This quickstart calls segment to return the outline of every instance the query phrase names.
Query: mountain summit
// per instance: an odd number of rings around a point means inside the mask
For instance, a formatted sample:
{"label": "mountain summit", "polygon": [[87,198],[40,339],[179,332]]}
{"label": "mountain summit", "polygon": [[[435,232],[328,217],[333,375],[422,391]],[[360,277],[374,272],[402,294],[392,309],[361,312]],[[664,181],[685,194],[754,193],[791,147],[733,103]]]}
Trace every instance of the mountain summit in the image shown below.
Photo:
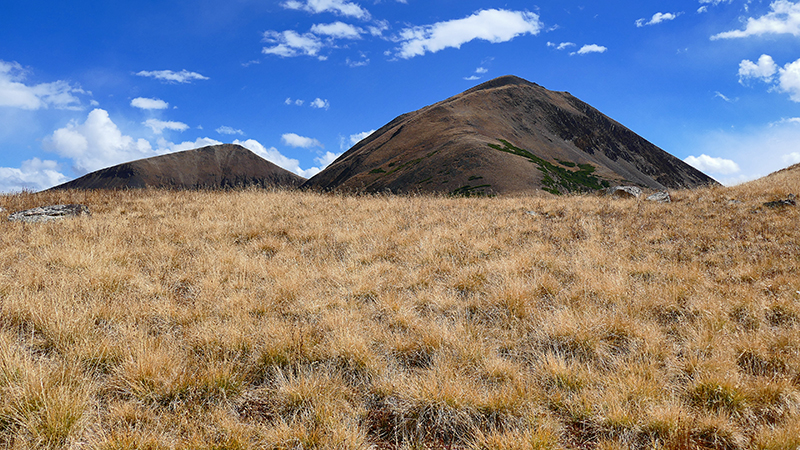
{"label": "mountain summit", "polygon": [[659,148],[567,92],[554,92],[516,76],[505,76],[487,82],[440,102],[396,118],[354,146],[323,171],[307,181],[303,186],[317,189],[376,192],[439,192],[468,195],[473,194],[518,193],[543,190],[555,194],[595,190],[616,184],[632,184],[652,189],[689,188],[716,183],[713,179]]}
{"label": "mountain summit", "polygon": [[90,173],[51,189],[110,189],[154,187],[159,188],[188,189],[218,189],[253,186],[266,187],[296,187],[302,184],[305,179],[275,165],[242,146],[231,144],[223,144],[162,155],[121,164]]}

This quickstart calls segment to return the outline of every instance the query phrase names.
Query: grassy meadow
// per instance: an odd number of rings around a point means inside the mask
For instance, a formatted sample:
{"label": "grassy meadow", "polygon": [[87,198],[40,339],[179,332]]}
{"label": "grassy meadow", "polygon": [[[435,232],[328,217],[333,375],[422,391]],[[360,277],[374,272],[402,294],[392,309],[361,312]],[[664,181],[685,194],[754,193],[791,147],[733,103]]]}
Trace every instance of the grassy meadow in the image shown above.
{"label": "grassy meadow", "polygon": [[[0,265],[0,449],[107,449],[739,449],[796,450],[800,440],[800,208],[765,208],[762,203],[800,192],[800,172],[795,170],[737,187],[674,192],[672,205],[594,196],[465,198],[418,196],[354,196],[278,191],[180,192],[156,191],[25,193],[0,197]],[[7,212],[56,203],[85,203],[93,215],[40,225],[5,222]]]}

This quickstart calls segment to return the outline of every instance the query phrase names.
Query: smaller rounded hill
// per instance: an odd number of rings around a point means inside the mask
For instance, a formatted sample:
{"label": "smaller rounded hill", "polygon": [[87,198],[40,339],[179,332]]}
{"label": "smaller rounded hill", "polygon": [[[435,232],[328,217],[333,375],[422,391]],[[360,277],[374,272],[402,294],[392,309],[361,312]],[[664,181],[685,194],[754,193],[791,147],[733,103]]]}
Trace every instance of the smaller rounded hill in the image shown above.
{"label": "smaller rounded hill", "polygon": [[93,172],[66,183],[56,186],[50,189],[123,189],[150,188],[189,189],[223,189],[255,186],[265,188],[273,187],[294,188],[300,186],[305,179],[266,160],[240,145],[230,144],[223,144],[167,154],[120,164]]}

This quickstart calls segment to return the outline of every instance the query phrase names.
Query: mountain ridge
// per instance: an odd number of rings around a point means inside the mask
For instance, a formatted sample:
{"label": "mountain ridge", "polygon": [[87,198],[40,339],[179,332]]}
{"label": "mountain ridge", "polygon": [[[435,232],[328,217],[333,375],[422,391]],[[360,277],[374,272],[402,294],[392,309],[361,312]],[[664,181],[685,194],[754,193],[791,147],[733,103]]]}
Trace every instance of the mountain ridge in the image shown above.
{"label": "mountain ridge", "polygon": [[[491,80],[434,104],[400,115],[354,146],[324,170],[304,183],[303,187],[326,190],[381,192],[429,192],[490,194],[541,191],[563,194],[572,191],[560,176],[572,177],[564,171],[578,173],[582,164],[592,176],[610,183],[626,183],[654,189],[671,189],[716,184],[714,180],[671,155],[567,92],[551,91],[519,77],[508,75]],[[526,153],[496,151],[503,141]]]}
{"label": "mountain ridge", "polygon": [[265,188],[272,187],[287,187],[294,188],[301,185],[305,179],[266,160],[240,145],[230,144],[223,144],[173,153],[127,162],[95,171],[73,180],[51,188],[55,190],[64,189],[131,189],[152,187],[159,188],[186,189],[221,189],[254,186]]}

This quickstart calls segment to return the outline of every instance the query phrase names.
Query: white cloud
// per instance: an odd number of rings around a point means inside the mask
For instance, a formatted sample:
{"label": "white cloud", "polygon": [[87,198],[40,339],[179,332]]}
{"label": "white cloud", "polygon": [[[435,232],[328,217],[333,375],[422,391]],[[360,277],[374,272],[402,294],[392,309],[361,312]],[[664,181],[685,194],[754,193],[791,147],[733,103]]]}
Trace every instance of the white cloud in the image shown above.
{"label": "white cloud", "polygon": [[169,83],[190,83],[195,80],[208,80],[209,78],[195,72],[190,72],[185,69],[179,72],[175,72],[170,70],[152,71],[141,71],[135,74],[138,76],[151,77]]}
{"label": "white cloud", "polygon": [[[263,158],[284,169],[306,178],[310,178],[320,172],[327,164],[322,167],[312,167],[308,169],[302,169],[298,160],[287,157],[281,153],[274,147],[267,148],[257,141],[252,139],[244,141],[235,140],[233,143],[247,148]],[[316,158],[318,163],[323,158]]]}
{"label": "white cloud", "polygon": [[281,4],[285,9],[302,10],[313,13],[317,13],[330,12],[339,15],[353,17],[366,20],[370,18],[370,13],[356,3],[339,0],[308,0],[304,1],[292,0],[288,0]]}
{"label": "white cloud", "polygon": [[23,161],[20,168],[16,168],[0,167],[0,192],[9,193],[7,192],[34,191],[43,190],[68,181],[68,178],[63,174],[59,172],[59,167],[57,162],[49,160],[41,160],[37,157],[29,160]]}
{"label": "white cloud", "polygon": [[710,132],[692,139],[692,154],[718,155],[722,159],[734,161],[741,171],[730,174],[719,173],[715,178],[722,183],[727,185],[740,183],[758,178],[791,165],[798,151],[797,143],[800,142],[800,123],[787,118],[788,120],[746,129],[719,131]]}
{"label": "white cloud", "polygon": [[747,60],[741,61],[738,74],[740,83],[743,83],[746,78],[757,78],[762,79],[767,82],[771,82],[773,75],[777,72],[778,68],[773,59],[770,55],[762,54],[757,63]]}
{"label": "white cloud", "polygon": [[46,148],[62,156],[73,160],[75,169],[80,172],[89,172],[124,162],[156,155],[150,143],[143,139],[135,139],[129,136],[123,135],[119,129],[110,119],[107,111],[100,109],[95,109],[89,113],[85,122],[81,124],[74,121],[70,122],[66,127],[58,129],[46,139],[45,144]]}
{"label": "white cloud", "polygon": [[472,75],[472,76],[462,78],[467,81],[474,81],[479,80],[482,78],[476,75]]}
{"label": "white cloud", "polygon": [[324,100],[320,98],[316,98],[315,100],[311,102],[310,106],[317,109],[325,109],[325,110],[329,109],[330,105],[328,99]]}
{"label": "white cloud", "polygon": [[488,69],[487,69],[483,67],[478,67],[475,72],[477,74],[484,74],[488,73]]}
{"label": "white cloud", "polygon": [[319,169],[324,169],[338,158],[342,153],[337,154],[327,151],[323,155],[316,157],[315,160],[320,165]]}
{"label": "white cloud", "polygon": [[222,126],[218,128],[215,131],[220,134],[233,135],[242,135],[246,134],[241,130],[239,129],[235,129],[229,126]]}
{"label": "white cloud", "polygon": [[604,53],[608,50],[607,47],[594,44],[585,45],[580,48],[577,52],[570,53],[570,55],[576,55],[574,54],[583,55],[593,53]]}
{"label": "white cloud", "polygon": [[284,144],[292,147],[299,148],[310,148],[317,147],[324,148],[324,146],[321,142],[316,139],[301,136],[294,133],[287,133],[283,134],[281,139]]}
{"label": "white cloud", "polygon": [[635,22],[637,27],[642,27],[650,25],[655,25],[667,21],[673,20],[682,14],[682,12],[674,13],[664,13],[658,12],[652,16],[652,17],[648,22],[646,18],[639,19]]}
{"label": "white cloud", "polygon": [[800,2],[796,3],[786,0],[777,0],[770,4],[771,11],[767,14],[758,18],[748,18],[744,30],[734,30],[720,33],[712,36],[712,40],[722,39],[741,38],[752,36],[758,36],[766,34],[790,34],[794,36],[800,36]]}
{"label": "white cloud", "polygon": [[155,134],[162,134],[165,129],[177,131],[185,131],[190,127],[186,124],[181,122],[169,121],[163,121],[156,119],[148,119],[142,124],[152,129]]}
{"label": "white cloud", "polygon": [[74,94],[87,94],[84,90],[65,81],[58,81],[33,85],[27,85],[23,83],[27,74],[21,65],[15,62],[7,62],[0,60],[0,107],[8,107],[32,110],[45,109],[49,108],[78,110],[82,109],[80,101]]}
{"label": "white cloud", "polygon": [[159,137],[157,141],[157,148],[154,152],[158,155],[200,148],[208,146],[218,145],[222,144],[222,142],[209,138],[206,137],[202,138],[198,138],[194,141],[186,141],[176,144]]}
{"label": "white cloud", "polygon": [[159,99],[149,98],[144,98],[140,97],[132,100],[131,102],[131,106],[141,109],[148,110],[158,110],[167,109],[169,105],[164,101]]}
{"label": "white cloud", "polygon": [[355,134],[350,135],[349,138],[350,147],[354,146],[362,140],[369,136],[377,130],[372,129],[374,130],[371,130]]}
{"label": "white cloud", "polygon": [[518,36],[526,34],[538,34],[543,26],[537,14],[528,12],[489,9],[480,11],[463,19],[440,22],[430,25],[407,28],[401,31],[399,36],[396,40],[400,42],[400,46],[397,50],[397,56],[406,59],[422,55],[428,52],[434,53],[447,48],[459,48],[464,44],[477,39],[485,40],[492,43],[508,42]]}
{"label": "white cloud", "polygon": [[556,44],[552,42],[548,42],[547,45],[549,47],[553,47],[557,49],[558,50],[562,50],[566,49],[570,47],[576,46],[576,44],[571,42],[563,42],[559,44]]}
{"label": "white cloud", "polygon": [[691,156],[687,157],[684,162],[697,169],[708,174],[717,174],[728,175],[740,172],[740,167],[733,160],[716,157],[712,157],[702,153],[699,157]]}
{"label": "white cloud", "polygon": [[300,34],[292,30],[288,30],[283,32],[270,31],[266,31],[263,36],[263,42],[273,45],[270,47],[264,47],[261,53],[275,55],[283,57],[293,57],[301,55],[314,56],[318,56],[319,51],[323,48],[323,44],[318,37],[310,33]]}
{"label": "white cloud", "polygon": [[738,101],[738,97],[736,100],[730,98],[718,91],[715,91],[715,98],[720,98],[726,102],[731,103]]}
{"label": "white cloud", "polygon": [[798,152],[793,152],[782,156],[782,160],[784,161],[784,164],[788,166],[800,163],[800,153]]}
{"label": "white cloud", "polygon": [[[757,63],[748,60],[744,60],[740,63],[739,76],[741,82],[749,78],[756,78],[773,85],[772,88],[777,91],[789,94],[791,100],[795,102],[800,102],[800,59],[787,64],[782,68],[777,66],[771,56],[762,54]],[[773,79],[777,73],[777,80]]]}
{"label": "white cloud", "polygon": [[338,21],[330,24],[317,24],[313,25],[310,31],[315,34],[341,39],[360,39],[363,32],[361,29],[352,25]]}

